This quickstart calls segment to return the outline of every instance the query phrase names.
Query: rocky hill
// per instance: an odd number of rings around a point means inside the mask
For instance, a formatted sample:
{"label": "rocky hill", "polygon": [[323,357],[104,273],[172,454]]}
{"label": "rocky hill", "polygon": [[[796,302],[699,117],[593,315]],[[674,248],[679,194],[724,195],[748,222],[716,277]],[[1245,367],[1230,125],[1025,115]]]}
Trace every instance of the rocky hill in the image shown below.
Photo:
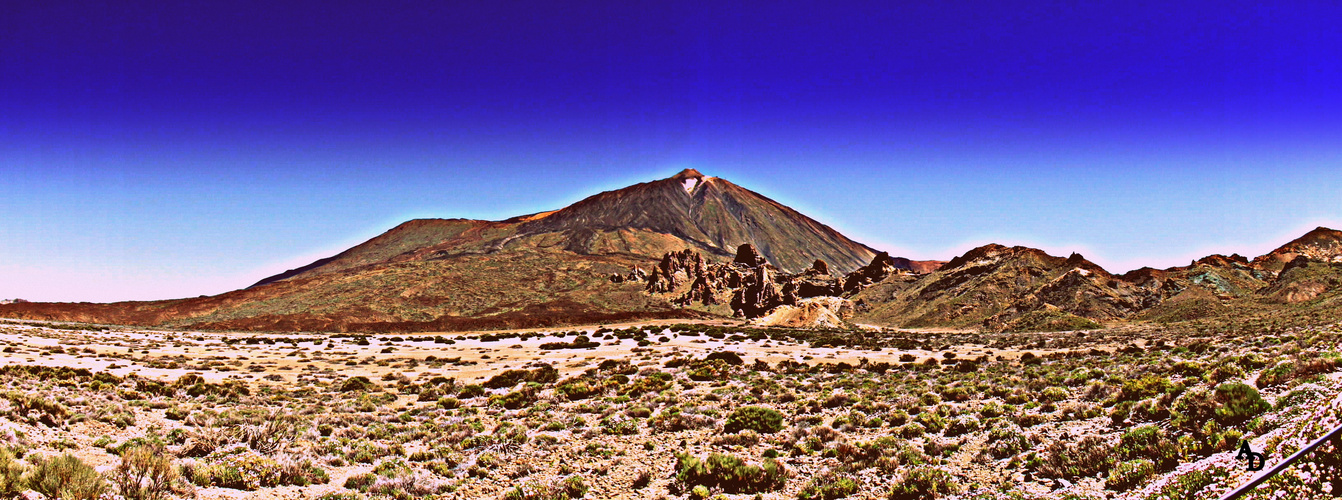
{"label": "rocky hill", "polygon": [[999,330],[1075,329],[1122,321],[1185,321],[1229,315],[1331,314],[1338,312],[1339,278],[1342,273],[1342,232],[1321,227],[1253,261],[1238,255],[1212,255],[1183,266],[1161,270],[1144,268],[1116,276],[1076,254],[1064,259],[1027,247],[982,246],[954,259],[930,274],[914,279],[894,275],[851,296],[870,308],[858,316],[858,321],[912,327],[945,326]]}

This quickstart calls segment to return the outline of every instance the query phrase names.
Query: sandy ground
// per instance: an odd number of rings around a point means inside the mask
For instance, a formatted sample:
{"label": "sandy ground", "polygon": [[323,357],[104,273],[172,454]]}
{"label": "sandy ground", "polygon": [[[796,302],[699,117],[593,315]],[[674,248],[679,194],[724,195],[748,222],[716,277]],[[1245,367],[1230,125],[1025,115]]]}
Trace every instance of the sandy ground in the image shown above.
{"label": "sandy ground", "polygon": [[[565,375],[581,372],[607,359],[655,360],[668,355],[700,356],[715,351],[734,351],[750,362],[760,358],[772,363],[784,360],[819,362],[898,362],[901,355],[912,354],[920,360],[942,356],[944,351],[886,349],[877,351],[809,346],[788,341],[720,340],[702,336],[680,336],[665,330],[650,337],[668,336],[669,340],[640,348],[634,339],[600,340],[601,348],[541,350],[542,343],[571,340],[575,337],[537,336],[522,340],[515,337],[491,342],[469,337],[500,331],[371,335],[364,338],[369,345],[357,345],[359,338],[324,334],[290,333],[271,334],[163,331],[135,329],[105,331],[53,330],[33,326],[0,324],[0,345],[8,345],[13,352],[0,353],[0,363],[84,368],[125,376],[129,374],[169,381],[188,373],[198,373],[210,382],[232,379],[261,382],[294,382],[302,378],[331,381],[357,375],[379,377],[395,372],[412,378],[441,376],[454,377],[461,383],[481,381],[503,370],[539,361],[552,364]],[[950,349],[960,357],[1011,354],[971,344]],[[534,329],[514,331],[534,334],[579,331],[591,337],[599,327],[594,325],[564,329]],[[435,369],[424,365],[408,368],[404,364],[411,360],[423,361],[430,357],[461,360]],[[602,325],[617,329],[633,326],[667,326],[675,321]],[[454,340],[455,344],[436,343],[432,340],[410,340],[437,336]],[[250,340],[275,339],[276,343],[246,343]],[[59,346],[64,352],[50,352]]]}

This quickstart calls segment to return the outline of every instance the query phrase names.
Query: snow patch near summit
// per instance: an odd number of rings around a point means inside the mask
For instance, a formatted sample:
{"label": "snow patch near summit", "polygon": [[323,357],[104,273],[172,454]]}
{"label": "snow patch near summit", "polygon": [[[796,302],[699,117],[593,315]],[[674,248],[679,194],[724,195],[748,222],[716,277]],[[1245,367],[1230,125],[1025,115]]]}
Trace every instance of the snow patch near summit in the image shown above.
{"label": "snow patch near summit", "polygon": [[697,186],[699,182],[699,178],[686,178],[683,182],[684,189],[687,193],[691,193],[693,189]]}

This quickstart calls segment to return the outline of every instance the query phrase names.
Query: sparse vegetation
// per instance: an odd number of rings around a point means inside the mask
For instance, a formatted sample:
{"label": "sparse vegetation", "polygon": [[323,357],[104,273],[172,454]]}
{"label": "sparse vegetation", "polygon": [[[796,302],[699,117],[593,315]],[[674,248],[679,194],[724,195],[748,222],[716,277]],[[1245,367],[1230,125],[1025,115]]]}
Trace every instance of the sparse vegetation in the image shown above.
{"label": "sparse vegetation", "polygon": [[[1307,423],[1342,394],[1329,369],[1342,327],[1284,330],[1265,338],[1160,328],[1052,333],[867,333],[865,342],[904,344],[917,355],[914,363],[900,363],[910,350],[850,351],[827,358],[824,350],[770,362],[765,345],[802,337],[801,350],[826,336],[813,332],[681,325],[655,328],[489,334],[490,341],[455,337],[453,356],[416,354],[416,349],[445,344],[432,337],[366,337],[371,345],[358,350],[355,337],[334,336],[313,349],[272,334],[235,342],[222,360],[150,354],[156,347],[112,350],[106,364],[176,366],[186,374],[160,380],[131,373],[0,365],[0,409],[17,433],[0,430],[0,498],[31,489],[30,478],[69,476],[82,488],[133,499],[189,497],[193,489],[222,488],[260,492],[283,486],[340,500],[440,496],[478,498],[595,498],[632,490],[646,496],[776,495],[785,498],[936,498],[963,493],[968,498],[1031,498],[1023,486],[1001,478],[1022,474],[1048,482],[1067,481],[1097,495],[1147,487],[1197,498],[1198,486],[1232,473],[1213,468],[1206,478],[1177,467],[1232,450],[1245,438],[1278,454],[1281,441],[1261,436]],[[533,346],[579,335],[631,341],[621,357],[536,358],[539,347],[509,348],[514,341]],[[105,472],[56,461],[67,450],[100,459]],[[689,352],[707,338],[733,344],[731,356],[716,347]],[[632,339],[676,335],[669,345],[637,346]],[[1270,371],[1281,380],[1260,387],[1254,382]],[[100,428],[98,436],[77,437],[72,429]],[[273,360],[308,360],[290,371]],[[1337,469],[1324,459],[1319,470]]]}

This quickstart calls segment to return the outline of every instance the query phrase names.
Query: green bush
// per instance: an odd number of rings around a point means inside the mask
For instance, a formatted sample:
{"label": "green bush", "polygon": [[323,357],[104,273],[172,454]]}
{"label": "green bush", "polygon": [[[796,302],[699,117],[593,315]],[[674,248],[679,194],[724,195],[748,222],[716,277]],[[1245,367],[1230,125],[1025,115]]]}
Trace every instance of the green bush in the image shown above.
{"label": "green bush", "polygon": [[1163,429],[1154,425],[1144,425],[1129,430],[1122,435],[1117,451],[1118,457],[1123,460],[1139,460],[1143,459],[1151,461],[1154,468],[1161,471],[1171,470],[1178,464],[1181,451],[1181,446],[1169,437]]}
{"label": "green bush", "polygon": [[560,384],[556,388],[556,392],[563,395],[570,401],[576,401],[588,398],[600,393],[601,389],[599,385],[593,380],[585,379],[571,379]]}
{"label": "green bush", "polygon": [[27,487],[52,499],[71,500],[96,500],[109,491],[108,485],[99,473],[76,457],[68,453],[55,458],[35,457],[31,460],[32,466],[23,480]]}
{"label": "green bush", "polygon": [[1295,378],[1296,366],[1294,362],[1288,361],[1284,361],[1263,371],[1256,380],[1256,384],[1259,389],[1282,384],[1294,378]]}
{"label": "green bush", "polygon": [[787,470],[774,459],[765,459],[762,465],[746,465],[743,460],[734,456],[717,453],[711,453],[705,461],[685,453],[677,453],[675,480],[683,490],[689,490],[696,486],[702,486],[708,488],[719,488],[729,493],[751,493],[777,490],[785,484],[787,476]]}
{"label": "green bush", "polygon": [[1023,434],[1024,430],[1017,426],[1008,423],[995,426],[988,432],[985,451],[994,458],[1001,459],[1013,456],[1023,452],[1029,447],[1029,443]]}
{"label": "green bush", "polygon": [[834,500],[846,497],[856,492],[859,486],[857,481],[848,475],[839,476],[827,470],[813,477],[798,493],[796,499],[801,500]]}
{"label": "green bush", "polygon": [[14,498],[24,490],[22,476],[25,469],[16,459],[13,453],[7,447],[0,447],[0,498]]}
{"label": "green bush", "polygon": [[936,411],[927,411],[914,416],[914,422],[922,425],[928,432],[935,433],[939,433],[943,431],[948,424],[947,420]]}
{"label": "green bush", "polygon": [[542,484],[532,481],[516,487],[504,494],[504,500],[566,500],[582,498],[587,493],[588,489],[582,477],[574,475],[550,484]]}
{"label": "green bush", "polygon": [[557,380],[558,373],[557,370],[549,365],[543,365],[542,367],[532,370],[511,369],[494,376],[484,383],[484,387],[492,389],[498,389],[512,387],[522,382],[551,383]]}
{"label": "green bush", "polygon": [[614,435],[634,435],[638,433],[638,420],[620,415],[614,414],[602,419],[600,423],[603,433]]}
{"label": "green bush", "polygon": [[507,409],[518,409],[529,405],[535,401],[535,391],[529,387],[525,387],[519,390],[514,391],[502,396],[494,396],[490,398],[491,404],[497,404],[502,406]]}
{"label": "green bush", "polygon": [[890,491],[887,497],[892,500],[915,500],[934,499],[946,495],[958,494],[962,488],[951,474],[945,470],[928,466],[917,466],[904,474]]}
{"label": "green bush", "polygon": [[1070,397],[1070,392],[1064,387],[1051,386],[1046,388],[1040,393],[1039,400],[1046,402],[1057,402],[1065,400]]}
{"label": "green bush", "polygon": [[483,386],[476,384],[470,384],[465,386],[459,391],[458,396],[467,399],[478,397],[484,395],[486,392]]}
{"label": "green bush", "polygon": [[916,422],[911,422],[896,429],[897,434],[908,439],[915,439],[923,436],[927,432],[924,426]]}
{"label": "green bush", "polygon": [[1246,384],[1237,382],[1223,383],[1215,389],[1215,398],[1221,404],[1215,411],[1215,419],[1222,425],[1238,425],[1251,419],[1271,407],[1261,396],[1255,388]]}
{"label": "green bush", "polygon": [[744,362],[742,358],[736,353],[728,351],[718,352],[711,353],[704,358],[705,361],[721,360],[730,365],[737,366],[742,365]]}
{"label": "green bush", "polygon": [[308,460],[283,463],[238,446],[206,457],[205,466],[188,468],[185,475],[194,484],[204,487],[217,486],[248,491],[253,491],[263,487],[268,487],[292,485],[303,486],[314,484],[323,484],[329,481],[329,476],[321,469],[315,466]]}
{"label": "green bush", "polygon": [[457,398],[451,397],[443,397],[438,399],[436,404],[439,408],[446,409],[454,409],[460,407],[460,402]]}
{"label": "green bush", "polygon": [[57,402],[49,400],[42,394],[29,394],[18,391],[5,391],[0,393],[0,398],[8,399],[14,407],[12,415],[25,417],[31,412],[38,412],[36,421],[52,427],[57,427],[64,423],[69,414],[68,410],[64,406]]}
{"label": "green bush", "polygon": [[1117,401],[1135,401],[1143,399],[1170,391],[1174,386],[1168,379],[1154,375],[1147,375],[1139,379],[1131,380],[1124,383],[1117,397]]}
{"label": "green bush", "polygon": [[980,422],[975,418],[967,416],[962,416],[950,420],[946,427],[945,434],[948,438],[958,436],[979,430],[980,426]]}
{"label": "green bush", "polygon": [[773,409],[754,406],[747,406],[734,411],[727,417],[724,427],[724,432],[735,433],[748,429],[763,434],[771,434],[780,431],[783,426],[783,417],[781,413]]}
{"label": "green bush", "polygon": [[1137,459],[1119,463],[1109,474],[1106,485],[1107,488],[1120,491],[1125,491],[1139,485],[1155,474],[1154,462],[1147,459]]}
{"label": "green bush", "polygon": [[356,376],[348,378],[342,382],[339,388],[340,392],[374,391],[378,389],[377,385],[365,376]]}

